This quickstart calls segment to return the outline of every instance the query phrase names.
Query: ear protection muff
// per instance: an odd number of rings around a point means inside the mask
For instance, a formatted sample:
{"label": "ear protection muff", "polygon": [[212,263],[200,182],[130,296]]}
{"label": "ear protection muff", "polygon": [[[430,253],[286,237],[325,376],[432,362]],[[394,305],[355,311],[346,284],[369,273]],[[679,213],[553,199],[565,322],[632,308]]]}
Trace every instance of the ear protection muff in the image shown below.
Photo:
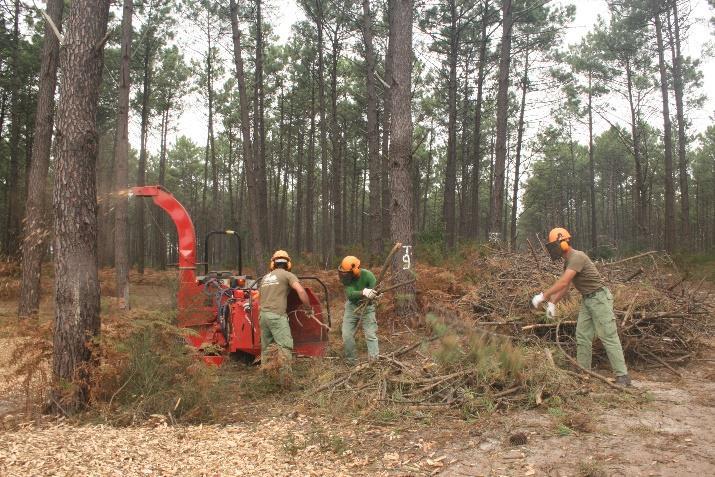
{"label": "ear protection muff", "polygon": [[560,248],[563,252],[567,252],[569,250],[570,246],[567,239],[562,239],[559,244]]}

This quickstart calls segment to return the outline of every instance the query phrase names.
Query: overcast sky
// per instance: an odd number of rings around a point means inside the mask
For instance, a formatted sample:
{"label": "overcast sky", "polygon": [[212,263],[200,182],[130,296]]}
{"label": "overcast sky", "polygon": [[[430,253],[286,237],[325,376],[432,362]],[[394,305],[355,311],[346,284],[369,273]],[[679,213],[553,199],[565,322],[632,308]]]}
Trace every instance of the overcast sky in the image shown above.
{"label": "overcast sky", "polygon": [[[683,55],[701,59],[701,68],[704,75],[703,90],[706,94],[710,92],[709,86],[715,81],[715,60],[706,51],[713,38],[709,20],[713,14],[706,0],[692,0],[693,12],[690,20],[692,24],[687,41],[683,45]],[[595,25],[599,16],[608,17],[608,10],[605,0],[553,0],[552,3],[564,5],[571,3],[576,4],[576,15],[573,23],[568,26],[565,38],[567,44],[578,43]],[[271,0],[267,9],[268,20],[273,27],[281,42],[287,41],[291,32],[291,26],[305,17],[303,13],[294,0]],[[198,144],[206,144],[206,117],[205,106],[196,98],[188,100],[184,112],[176,125],[175,137],[186,135]],[[711,124],[715,105],[714,99],[709,97],[702,109],[698,111],[687,111],[686,115],[693,123],[693,129],[698,132],[702,131]],[[541,128],[548,124],[548,111],[533,107],[527,116],[532,124],[527,124],[530,138]],[[613,103],[610,121],[619,122],[620,118],[626,117],[626,104]],[[138,122],[134,117],[131,126],[134,147],[138,147]],[[596,129],[602,131],[608,127],[608,123],[596,117]],[[158,149],[158,131],[150,139],[150,148],[154,150]],[[662,116],[659,124],[657,116],[650,119],[655,125],[662,128]],[[538,93],[531,93],[535,96],[529,99],[538,104]],[[226,66],[228,74],[232,72],[232,66],[229,62]],[[189,57],[195,56],[185,49],[185,54]]]}

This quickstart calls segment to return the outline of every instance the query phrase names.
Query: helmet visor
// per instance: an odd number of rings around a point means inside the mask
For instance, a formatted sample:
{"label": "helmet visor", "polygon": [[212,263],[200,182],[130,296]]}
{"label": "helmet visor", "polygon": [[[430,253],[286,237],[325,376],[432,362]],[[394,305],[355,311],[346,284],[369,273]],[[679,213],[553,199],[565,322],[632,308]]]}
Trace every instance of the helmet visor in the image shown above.
{"label": "helmet visor", "polygon": [[550,242],[546,244],[547,250],[552,260],[555,261],[562,257],[562,251],[560,245],[560,240],[556,241]]}
{"label": "helmet visor", "polygon": [[355,278],[355,277],[352,271],[344,271],[340,269],[338,269],[338,273],[339,277],[340,280],[343,285],[349,285]]}

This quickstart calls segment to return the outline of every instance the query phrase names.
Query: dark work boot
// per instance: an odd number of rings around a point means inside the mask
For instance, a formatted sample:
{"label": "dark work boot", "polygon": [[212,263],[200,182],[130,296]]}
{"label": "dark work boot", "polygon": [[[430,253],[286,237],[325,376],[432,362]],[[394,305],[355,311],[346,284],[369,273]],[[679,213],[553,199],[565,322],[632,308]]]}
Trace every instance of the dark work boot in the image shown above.
{"label": "dark work boot", "polygon": [[627,374],[625,375],[617,376],[615,380],[615,384],[626,387],[630,387],[632,385],[630,376]]}

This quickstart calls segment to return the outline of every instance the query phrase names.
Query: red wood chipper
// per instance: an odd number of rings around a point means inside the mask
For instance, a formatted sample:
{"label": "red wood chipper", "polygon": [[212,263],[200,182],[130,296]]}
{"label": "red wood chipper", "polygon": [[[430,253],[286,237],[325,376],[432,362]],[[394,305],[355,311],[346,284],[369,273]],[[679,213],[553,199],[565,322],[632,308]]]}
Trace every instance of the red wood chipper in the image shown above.
{"label": "red wood chipper", "polygon": [[[178,254],[179,286],[177,294],[178,325],[196,331],[187,336],[187,341],[204,353],[204,361],[218,365],[230,354],[243,358],[252,358],[261,354],[259,314],[260,310],[260,280],[242,273],[242,252],[240,235],[232,230],[215,231],[208,233],[204,242],[204,274],[198,276],[196,272],[196,236],[193,223],[186,209],[171,193],[161,186],[143,186],[131,188],[132,195],[140,197],[151,197],[156,205],[163,209],[173,220],[178,234]],[[324,283],[316,277],[300,276],[310,300],[313,311],[313,317],[306,314],[295,291],[291,290],[288,299],[288,316],[296,354],[307,356],[322,356],[326,351],[330,321],[328,290]],[[219,234],[235,238],[237,257],[237,271],[209,271],[209,240]],[[305,282],[317,283],[322,289],[326,311],[315,293]]]}

